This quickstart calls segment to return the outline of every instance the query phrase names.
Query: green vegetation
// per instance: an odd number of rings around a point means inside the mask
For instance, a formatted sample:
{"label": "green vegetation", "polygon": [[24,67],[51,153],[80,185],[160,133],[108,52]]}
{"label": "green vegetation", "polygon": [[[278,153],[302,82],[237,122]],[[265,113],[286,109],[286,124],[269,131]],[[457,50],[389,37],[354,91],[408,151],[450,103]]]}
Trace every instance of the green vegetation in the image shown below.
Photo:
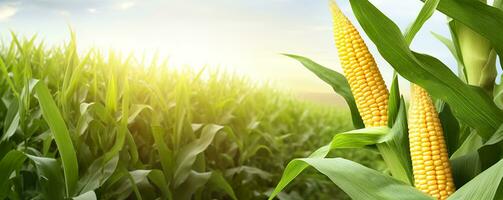
{"label": "green vegetation", "polygon": [[[368,0],[349,0],[353,12],[362,28],[377,48],[380,54],[395,70],[387,106],[388,120],[386,126],[369,123],[364,118],[382,119],[383,113],[376,109],[371,113],[366,109],[381,102],[371,100],[382,92],[375,86],[377,70],[373,59],[352,23],[332,1],[331,5],[334,18],[335,37],[341,63],[346,76],[322,66],[305,57],[290,55],[334,88],[347,102],[351,110],[354,127],[359,129],[336,134],[328,144],[314,151],[307,157],[294,159],[288,163],[282,177],[269,199],[273,198],[306,169],[314,168],[327,177],[353,199],[365,200],[370,199],[437,199],[442,200],[475,199],[486,200],[503,199],[503,128],[502,83],[496,84],[497,68],[503,68],[503,1],[497,0],[490,5],[485,1],[457,0],[425,0],[424,5],[413,22],[403,31]],[[457,73],[450,70],[444,63],[432,56],[416,52],[409,47],[418,31],[436,10],[448,16],[446,25],[451,30],[451,39],[434,33],[434,37],[447,46],[458,63]],[[329,156],[330,151],[348,148],[363,148],[376,147],[385,162],[385,171],[374,170],[350,160]],[[407,106],[398,88],[398,75],[411,82],[411,105]],[[499,67],[496,62],[497,56],[500,60]]]}
{"label": "green vegetation", "polygon": [[[146,63],[133,57],[124,57],[112,52],[106,55],[95,49],[82,54],[78,54],[74,35],[70,42],[60,47],[48,48],[34,38],[21,40],[12,34],[12,43],[0,46],[0,127],[1,131],[0,156],[0,199],[177,199],[265,199],[279,179],[286,162],[296,157],[305,157],[314,149],[328,142],[334,133],[351,129],[351,121],[346,119],[350,112],[343,109],[296,100],[294,96],[280,92],[269,86],[255,84],[244,78],[223,72],[209,71],[178,70],[159,62]],[[345,199],[345,194],[331,184],[327,178],[313,171],[298,181],[287,191],[279,195],[284,199],[328,199],[337,196]],[[380,157],[372,150],[347,151],[336,154],[360,161],[368,166],[381,166]]]}

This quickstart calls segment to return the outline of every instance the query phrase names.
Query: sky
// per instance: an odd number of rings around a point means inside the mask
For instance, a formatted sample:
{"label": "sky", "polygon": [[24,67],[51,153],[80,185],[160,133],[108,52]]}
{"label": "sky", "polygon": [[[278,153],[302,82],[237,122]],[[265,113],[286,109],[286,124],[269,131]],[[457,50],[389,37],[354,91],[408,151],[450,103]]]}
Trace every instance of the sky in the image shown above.
{"label": "sky", "polygon": [[[69,25],[76,32],[79,50],[84,51],[92,47],[151,55],[156,52],[168,59],[171,66],[182,68],[187,67],[198,68],[221,68],[249,77],[254,80],[271,82],[281,88],[300,93],[325,94],[332,93],[332,89],[295,61],[280,54],[283,53],[297,54],[308,57],[325,66],[341,72],[332,32],[332,20],[326,0],[153,0],[0,0],[0,38],[5,42],[9,40],[9,30],[23,36],[35,35],[46,43],[58,45],[69,39]],[[434,55],[455,70],[456,62],[447,49],[432,36],[433,32],[449,37],[446,17],[437,11],[418,34],[412,44],[413,50]],[[390,18],[403,30],[414,20],[423,3],[418,0],[369,0]],[[392,75],[392,68],[380,56],[355,19],[347,0],[337,0],[339,6],[359,29],[376,60],[389,87]],[[401,87],[408,87],[406,83]]]}

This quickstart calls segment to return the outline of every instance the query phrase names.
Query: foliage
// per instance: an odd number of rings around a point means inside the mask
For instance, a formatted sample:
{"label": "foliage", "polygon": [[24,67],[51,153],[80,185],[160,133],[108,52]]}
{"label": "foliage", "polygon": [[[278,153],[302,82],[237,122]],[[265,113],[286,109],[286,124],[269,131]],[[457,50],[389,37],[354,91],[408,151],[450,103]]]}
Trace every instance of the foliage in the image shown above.
{"label": "foliage", "polygon": [[[437,102],[437,107],[447,143],[457,191],[448,199],[478,199],[485,200],[502,198],[502,155],[503,112],[501,108],[501,87],[495,83],[496,71],[495,57],[498,52],[501,60],[502,32],[503,13],[501,9],[501,1],[495,1],[494,8],[482,1],[460,0],[427,0],[416,19],[403,34],[398,26],[367,0],[350,0],[352,9],[359,23],[385,59],[402,77],[426,89]],[[335,135],[332,141],[305,158],[294,159],[288,164],[279,183],[270,197],[272,199],[306,168],[310,165],[329,178],[353,199],[431,199],[413,187],[410,159],[407,145],[407,134],[405,101],[396,99],[402,95],[397,89],[396,76],[392,86],[388,107],[391,119],[396,120],[389,124],[391,128],[384,127],[359,129]],[[415,52],[408,47],[416,34],[436,9],[449,16],[448,26],[451,30],[451,39],[435,34],[436,38],[446,45],[458,62],[458,74],[453,73],[445,64],[432,56]],[[382,173],[363,167],[352,161],[338,158],[325,158],[330,150],[337,149],[342,142],[344,147],[377,147],[386,164],[387,169]],[[343,95],[349,105],[353,103],[344,91],[349,90],[348,85],[339,85],[344,82],[342,75],[328,69],[306,58],[295,56],[294,58],[301,61],[307,68],[333,87],[336,82],[339,87],[335,88],[339,94]],[[352,132],[351,138],[340,138]],[[333,166],[342,166],[344,170]]]}
{"label": "foliage", "polygon": [[[1,138],[0,147],[0,199],[231,199],[250,199],[265,198],[277,181],[285,163],[292,158],[307,156],[310,150],[329,141],[334,133],[347,130],[351,127],[350,120],[345,119],[349,112],[330,106],[316,105],[312,103],[296,100],[294,96],[278,91],[271,86],[254,84],[245,78],[219,71],[198,71],[172,68],[154,58],[151,63],[111,52],[104,54],[95,49],[78,54],[74,33],[68,44],[50,49],[32,38],[20,40],[12,33],[12,43],[0,47],[0,120]],[[285,199],[299,198],[308,199],[327,199],[338,193],[343,198],[344,194],[336,188],[323,176],[316,173],[311,173],[280,195]],[[378,165],[380,158],[377,154],[358,151],[347,151],[344,156],[365,162],[367,166]],[[323,191],[329,195],[319,194]]]}

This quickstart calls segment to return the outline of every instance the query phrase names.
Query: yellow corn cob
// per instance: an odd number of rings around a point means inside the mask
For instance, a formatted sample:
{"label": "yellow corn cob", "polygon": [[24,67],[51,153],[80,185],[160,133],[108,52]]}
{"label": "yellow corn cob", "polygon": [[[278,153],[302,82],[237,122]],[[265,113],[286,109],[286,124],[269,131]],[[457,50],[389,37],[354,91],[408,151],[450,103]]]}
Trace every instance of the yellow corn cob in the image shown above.
{"label": "yellow corn cob", "polygon": [[442,127],[433,103],[427,92],[422,88],[412,83],[411,90],[411,104],[409,110],[409,135],[410,149],[413,168],[415,187],[424,192],[436,198],[441,200],[445,199],[455,191],[451,170],[448,158],[448,153],[444,139]]}
{"label": "yellow corn cob", "polygon": [[356,29],[344,14],[340,10],[335,3],[331,1],[330,6],[332,11],[334,23],[334,34],[339,57],[345,75],[347,79],[356,102],[357,107],[360,114],[366,127],[387,126],[387,107],[389,94],[383,79],[373,58],[363,40]]}

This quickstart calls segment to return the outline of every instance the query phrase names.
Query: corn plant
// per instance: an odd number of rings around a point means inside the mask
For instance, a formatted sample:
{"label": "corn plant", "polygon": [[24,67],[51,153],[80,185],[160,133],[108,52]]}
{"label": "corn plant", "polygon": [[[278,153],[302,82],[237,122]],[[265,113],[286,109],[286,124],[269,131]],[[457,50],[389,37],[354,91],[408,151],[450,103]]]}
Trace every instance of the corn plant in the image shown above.
{"label": "corn plant", "polygon": [[[188,69],[178,69],[168,66],[166,62],[153,58],[151,62],[131,56],[124,56],[112,51],[106,54],[98,49],[93,49],[79,53],[77,49],[76,36],[72,32],[70,41],[60,46],[48,47],[34,37],[19,39],[15,34],[11,34],[11,42],[0,45],[0,199],[235,199],[264,199],[277,181],[284,163],[295,157],[307,156],[311,149],[329,141],[333,133],[348,130],[351,126],[345,110],[331,106],[325,106],[298,100],[291,94],[282,92],[267,84],[256,84],[244,77],[216,70],[195,71]],[[331,186],[326,178],[315,173],[293,184],[292,189],[282,194],[284,198],[293,197],[318,199],[327,197],[317,191],[344,196],[341,191]],[[347,151],[344,156],[361,161],[369,166],[378,165],[382,162],[377,154],[360,151]]]}
{"label": "corn plant", "polygon": [[[272,199],[305,169],[310,166],[325,175],[353,199],[503,199],[501,181],[503,177],[502,142],[503,127],[502,94],[501,84],[496,84],[496,57],[503,58],[503,1],[496,0],[492,6],[483,1],[457,0],[426,0],[416,19],[402,32],[397,25],[367,0],[350,0],[351,7],[361,27],[376,46],[380,54],[396,71],[389,95],[372,56],[365,45],[357,30],[332,0],[330,5],[334,21],[334,35],[344,75],[324,67],[305,57],[293,55],[288,56],[300,61],[304,66],[333,87],[348,102],[355,130],[336,134],[328,144],[318,149],[305,158],[297,158],[288,163],[281,179],[268,199]],[[446,45],[458,62],[458,70],[456,74],[439,60],[432,56],[414,51],[409,47],[420,28],[431,16],[436,9],[448,16],[447,26],[451,29],[451,39],[434,33],[434,37]],[[377,170],[366,167],[356,162],[341,158],[326,158],[331,150],[346,148],[368,148],[377,150],[386,164],[386,170]],[[411,82],[410,105],[408,109],[398,87],[398,74]]]}

